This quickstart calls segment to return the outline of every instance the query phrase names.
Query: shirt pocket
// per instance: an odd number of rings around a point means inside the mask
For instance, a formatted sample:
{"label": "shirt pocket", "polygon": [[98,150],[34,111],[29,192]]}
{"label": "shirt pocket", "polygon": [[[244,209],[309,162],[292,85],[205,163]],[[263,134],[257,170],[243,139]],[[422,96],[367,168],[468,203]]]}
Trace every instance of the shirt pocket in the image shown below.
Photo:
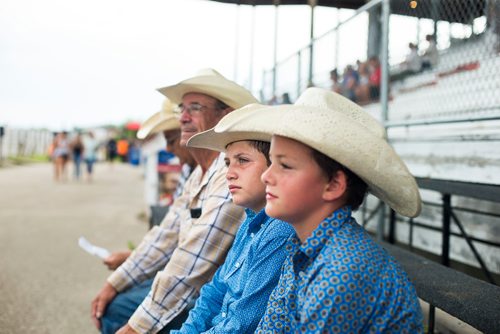
{"label": "shirt pocket", "polygon": [[[241,256],[233,262],[230,269],[228,271],[224,278],[226,281],[230,279],[235,277],[238,273],[241,273],[242,268],[246,261],[246,256]],[[243,253],[247,254],[246,252]]]}

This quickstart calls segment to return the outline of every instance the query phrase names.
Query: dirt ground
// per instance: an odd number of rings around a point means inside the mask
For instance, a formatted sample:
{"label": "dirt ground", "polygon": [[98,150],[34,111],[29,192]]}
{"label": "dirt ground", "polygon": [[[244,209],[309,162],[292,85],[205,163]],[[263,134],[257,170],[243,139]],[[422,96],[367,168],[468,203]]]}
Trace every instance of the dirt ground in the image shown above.
{"label": "dirt ground", "polygon": [[100,259],[85,252],[78,246],[77,239],[82,235],[93,243],[111,250],[126,249],[129,240],[136,244],[140,241],[147,230],[147,224],[139,215],[146,212],[143,196],[143,181],[141,168],[123,164],[97,164],[93,183],[70,180],[64,183],[53,182],[52,166],[48,163],[23,166],[0,167],[0,333],[6,334],[15,333],[98,333],[90,319],[90,302],[103,284],[109,272]]}

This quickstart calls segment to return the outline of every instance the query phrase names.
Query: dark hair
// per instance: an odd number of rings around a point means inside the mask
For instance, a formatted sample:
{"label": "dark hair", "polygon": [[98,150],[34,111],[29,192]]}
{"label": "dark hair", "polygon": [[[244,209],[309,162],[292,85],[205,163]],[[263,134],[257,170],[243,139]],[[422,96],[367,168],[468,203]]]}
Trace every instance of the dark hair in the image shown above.
{"label": "dark hair", "polygon": [[227,104],[222,101],[218,99],[216,99],[215,106],[214,106],[216,110],[221,111],[231,107],[227,105]]}
{"label": "dark hair", "polygon": [[257,140],[248,140],[249,145],[253,147],[265,156],[268,167],[271,163],[269,156],[270,146],[270,142],[263,141]]}
{"label": "dark hair", "polygon": [[338,171],[341,171],[345,173],[347,181],[346,192],[346,205],[350,205],[353,211],[358,209],[362,203],[367,192],[368,186],[363,180],[350,170],[341,164],[320,152],[312,148],[312,156],[316,162],[323,171],[330,181],[337,175]]}
{"label": "dark hair", "polygon": [[[254,148],[259,152],[263,154],[266,159],[267,166],[269,166],[271,163],[269,156],[270,146],[270,142],[263,141],[257,140],[240,140],[243,141],[248,142],[249,145]],[[226,150],[229,145],[230,145],[234,143],[235,142],[232,142],[227,145],[226,146]]]}

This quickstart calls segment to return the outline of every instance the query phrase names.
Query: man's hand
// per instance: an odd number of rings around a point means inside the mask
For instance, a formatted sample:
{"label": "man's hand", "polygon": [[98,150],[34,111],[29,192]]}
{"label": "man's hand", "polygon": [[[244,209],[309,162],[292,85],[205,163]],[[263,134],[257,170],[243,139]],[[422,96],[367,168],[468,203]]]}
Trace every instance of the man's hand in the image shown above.
{"label": "man's hand", "polygon": [[131,251],[126,250],[128,251],[124,251],[114,252],[106,258],[105,258],[103,262],[110,270],[114,270],[117,268],[130,256],[131,252]]}
{"label": "man's hand", "polygon": [[113,286],[110,283],[106,282],[104,286],[97,295],[92,301],[91,306],[91,317],[97,329],[100,329],[101,325],[100,320],[107,306],[114,298],[117,294],[117,292]]}
{"label": "man's hand", "polygon": [[127,324],[126,324],[115,333],[118,334],[137,334],[137,333],[132,327]]}

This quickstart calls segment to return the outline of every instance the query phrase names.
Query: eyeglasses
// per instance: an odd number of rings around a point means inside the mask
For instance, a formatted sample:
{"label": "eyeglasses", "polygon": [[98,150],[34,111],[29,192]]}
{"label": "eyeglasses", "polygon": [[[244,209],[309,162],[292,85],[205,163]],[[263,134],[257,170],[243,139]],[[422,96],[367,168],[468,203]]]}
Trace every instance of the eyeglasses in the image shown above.
{"label": "eyeglasses", "polygon": [[[205,109],[211,109],[210,107],[204,106],[197,103],[193,103],[189,105],[185,105],[181,104],[177,106],[174,110],[175,113],[181,114],[185,111],[191,116],[195,115],[199,115]],[[214,109],[216,108],[211,108]]]}

